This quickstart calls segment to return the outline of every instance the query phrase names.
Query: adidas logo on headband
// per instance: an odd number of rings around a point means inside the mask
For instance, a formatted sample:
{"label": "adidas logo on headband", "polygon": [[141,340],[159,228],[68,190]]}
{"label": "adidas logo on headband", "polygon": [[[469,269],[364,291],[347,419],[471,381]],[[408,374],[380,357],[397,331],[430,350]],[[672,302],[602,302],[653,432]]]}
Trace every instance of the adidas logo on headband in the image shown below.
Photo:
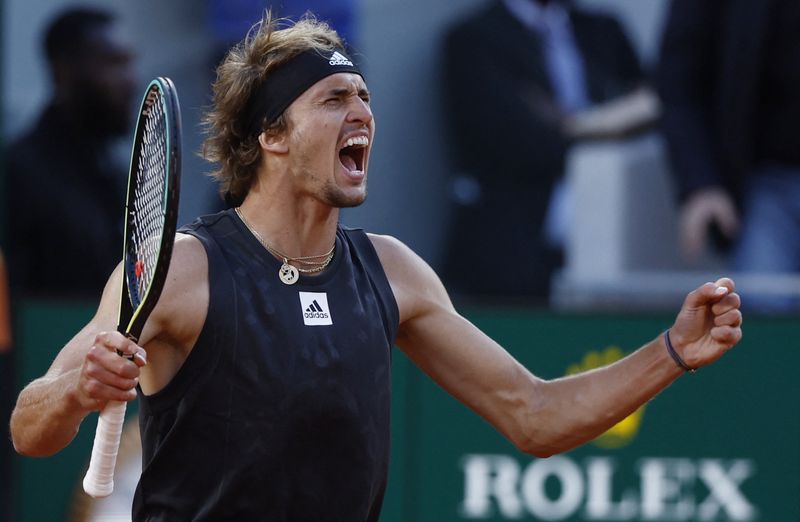
{"label": "adidas logo on headband", "polygon": [[332,66],[341,65],[353,66],[353,63],[348,58],[337,51],[334,51],[329,60],[329,64]]}

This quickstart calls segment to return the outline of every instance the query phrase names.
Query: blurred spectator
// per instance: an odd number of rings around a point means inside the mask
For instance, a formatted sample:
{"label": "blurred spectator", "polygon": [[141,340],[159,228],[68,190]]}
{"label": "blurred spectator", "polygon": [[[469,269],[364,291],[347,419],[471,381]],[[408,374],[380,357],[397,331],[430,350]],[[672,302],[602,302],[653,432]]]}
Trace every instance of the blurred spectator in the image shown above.
{"label": "blurred spectator", "polygon": [[97,296],[110,273],[121,257],[124,195],[127,165],[113,160],[114,140],[129,135],[134,90],[133,55],[118,33],[113,14],[94,8],[77,8],[62,13],[46,29],[43,45],[53,87],[52,96],[33,128],[9,146],[6,158],[9,240],[8,250],[12,285],[24,295],[71,297]]}
{"label": "blurred spectator", "polygon": [[696,258],[710,246],[728,247],[734,269],[748,272],[783,273],[800,271],[800,81],[800,3],[795,0],[767,0],[755,2],[748,0],[673,0],[663,39],[658,77],[659,88],[664,106],[664,129],[682,204],[680,212],[681,239],[684,252],[689,258]]}
{"label": "blurred spectator", "polygon": [[484,296],[522,296],[542,299],[547,297],[551,272],[560,264],[560,250],[569,225],[568,193],[560,180],[564,170],[566,150],[574,140],[596,137],[619,137],[653,120],[655,96],[643,89],[643,74],[635,54],[620,25],[609,16],[581,11],[565,0],[494,0],[486,7],[455,25],[446,36],[444,56],[444,96],[458,176],[452,183],[452,195],[457,207],[443,270],[445,282],[459,293]]}

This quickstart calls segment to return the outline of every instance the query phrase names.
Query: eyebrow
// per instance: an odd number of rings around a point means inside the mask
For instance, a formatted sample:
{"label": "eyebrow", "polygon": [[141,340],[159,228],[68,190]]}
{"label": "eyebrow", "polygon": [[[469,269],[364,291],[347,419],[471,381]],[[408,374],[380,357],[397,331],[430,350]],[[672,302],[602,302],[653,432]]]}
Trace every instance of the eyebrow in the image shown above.
{"label": "eyebrow", "polygon": [[[329,96],[341,97],[349,95],[353,90],[349,88],[334,88],[327,92]],[[357,92],[358,96],[371,95],[367,88],[359,88]]]}

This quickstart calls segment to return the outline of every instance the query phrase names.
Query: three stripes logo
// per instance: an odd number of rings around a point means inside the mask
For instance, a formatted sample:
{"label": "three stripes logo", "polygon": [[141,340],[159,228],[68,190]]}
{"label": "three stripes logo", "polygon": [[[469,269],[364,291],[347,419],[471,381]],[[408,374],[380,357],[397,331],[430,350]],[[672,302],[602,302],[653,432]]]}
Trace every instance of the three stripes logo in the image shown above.
{"label": "three stripes logo", "polygon": [[343,55],[337,51],[334,52],[329,59],[329,64],[332,66],[338,65],[342,65],[353,66],[353,62]]}
{"label": "three stripes logo", "polygon": [[311,301],[311,305],[306,310],[306,317],[328,317],[328,315],[324,312],[319,304],[316,299]]}
{"label": "three stripes logo", "polygon": [[327,293],[323,292],[299,292],[302,313],[304,324],[308,326],[332,325],[333,324],[327,299]]}

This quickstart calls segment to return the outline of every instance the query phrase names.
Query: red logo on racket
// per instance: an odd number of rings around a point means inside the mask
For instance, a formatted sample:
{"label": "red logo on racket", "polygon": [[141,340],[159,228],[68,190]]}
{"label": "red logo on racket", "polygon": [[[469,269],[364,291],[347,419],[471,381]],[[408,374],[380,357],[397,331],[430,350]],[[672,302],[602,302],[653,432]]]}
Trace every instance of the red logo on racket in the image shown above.
{"label": "red logo on racket", "polygon": [[142,260],[137,260],[135,264],[135,274],[137,278],[141,278],[142,274],[144,270],[144,264]]}

